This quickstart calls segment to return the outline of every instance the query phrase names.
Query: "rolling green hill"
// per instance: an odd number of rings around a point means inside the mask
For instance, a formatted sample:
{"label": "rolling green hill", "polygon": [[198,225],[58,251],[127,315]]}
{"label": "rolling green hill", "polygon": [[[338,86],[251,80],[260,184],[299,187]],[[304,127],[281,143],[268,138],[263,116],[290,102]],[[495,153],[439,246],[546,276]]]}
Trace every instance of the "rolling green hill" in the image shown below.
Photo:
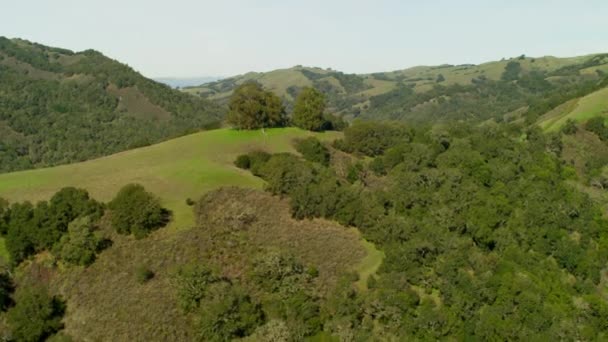
{"label": "rolling green hill", "polygon": [[587,95],[569,101],[563,104],[539,118],[538,124],[546,131],[556,131],[561,127],[570,119],[580,123],[597,116],[608,117],[608,88],[603,88]]}
{"label": "rolling green hill", "polygon": [[[596,82],[604,78],[608,69],[608,58],[604,55],[590,55],[570,58],[545,57],[533,58],[523,56],[477,65],[456,65],[422,66],[402,70],[361,75],[345,74],[334,70],[300,66],[263,73],[249,73],[194,87],[183,88],[183,91],[216,101],[225,105],[229,96],[235,87],[247,81],[255,81],[282,97],[289,108],[301,87],[313,86],[325,93],[329,101],[329,111],[350,118],[358,117],[375,119],[386,118],[413,121],[463,120],[513,117],[513,113],[519,110],[525,113],[530,106],[549,97],[566,92],[591,82]],[[513,77],[504,79],[508,65],[516,65]]]}
{"label": "rolling green hill", "polygon": [[0,172],[48,166],[81,161],[155,143],[196,131],[217,123],[223,116],[223,110],[213,103],[187,95],[144,77],[129,67],[92,50],[77,52],[45,46],[18,39],[0,38]]}
{"label": "rolling green hill", "polygon": [[[27,262],[18,269],[19,283],[46,282],[54,292],[66,297],[69,310],[65,318],[65,333],[77,339],[101,338],[105,339],[168,340],[193,339],[191,329],[178,305],[170,278],[180,266],[190,263],[203,263],[223,270],[225,276],[237,278],[250,267],[250,258],[266,251],[280,250],[291,253],[307,264],[314,265],[322,274],[312,285],[319,294],[331,292],[342,272],[353,271],[360,273],[359,289],[365,290],[367,278],[378,270],[384,255],[363,239],[357,229],[346,229],[338,224],[324,220],[297,221],[291,217],[287,201],[258,190],[263,187],[264,181],[233,165],[237,155],[259,150],[271,153],[288,152],[296,153],[292,143],[296,139],[313,136],[327,143],[343,136],[337,132],[313,133],[294,128],[281,128],[262,131],[211,130],[188,135],[161,143],[75,164],[0,174],[0,196],[12,202],[48,200],[61,187],[72,186],[87,189],[94,199],[109,201],[124,184],[135,182],[140,183],[160,198],[162,205],[173,213],[170,225],[141,240],[117,234],[103,222],[100,228],[102,233],[112,238],[112,247],[101,253],[93,265],[85,269],[76,267],[53,269],[47,278],[40,280],[37,265],[43,265],[49,254],[38,255],[33,262]],[[241,241],[236,249],[230,233],[236,218],[244,212],[255,215],[256,221],[239,237]],[[143,264],[154,271],[154,279],[142,289],[134,276]],[[207,194],[200,203],[207,207],[194,210],[186,202],[187,198],[198,200],[203,194]]]}
{"label": "rolling green hill", "polygon": [[[48,168],[0,174],[0,196],[12,202],[28,200],[34,202],[48,199],[62,187],[71,186],[87,189],[95,199],[109,201],[123,185],[130,183],[140,183],[160,197],[164,205],[174,213],[174,220],[170,226],[177,228],[189,228],[193,222],[191,209],[184,203],[187,198],[195,199],[205,192],[223,186],[241,186],[255,188],[261,188],[263,184],[261,180],[235,167],[232,163],[239,154],[258,149],[270,152],[279,152],[294,151],[291,140],[311,134],[293,127],[283,129],[268,129],[264,135],[259,131],[238,131],[227,129],[213,130],[189,135],[151,146],[140,148],[85,162]],[[334,140],[340,134],[333,132],[315,134],[323,140]]]}

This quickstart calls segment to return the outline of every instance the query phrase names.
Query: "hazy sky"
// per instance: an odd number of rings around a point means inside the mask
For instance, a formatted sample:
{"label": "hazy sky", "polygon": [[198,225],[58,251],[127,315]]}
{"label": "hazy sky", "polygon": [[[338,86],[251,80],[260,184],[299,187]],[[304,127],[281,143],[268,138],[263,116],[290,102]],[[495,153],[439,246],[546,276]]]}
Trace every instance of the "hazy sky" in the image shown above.
{"label": "hazy sky", "polygon": [[23,38],[45,44],[79,51],[92,48],[130,65],[148,77],[171,76],[227,76],[252,71],[264,71],[298,65],[329,67],[342,71],[359,73],[400,69],[416,65],[476,63],[524,54],[531,56],[551,55],[569,56],[608,51],[608,0],[567,1],[557,0],[505,0],[417,1],[377,0],[373,1],[343,0],[257,0],[166,0],[0,0],[0,35]]}

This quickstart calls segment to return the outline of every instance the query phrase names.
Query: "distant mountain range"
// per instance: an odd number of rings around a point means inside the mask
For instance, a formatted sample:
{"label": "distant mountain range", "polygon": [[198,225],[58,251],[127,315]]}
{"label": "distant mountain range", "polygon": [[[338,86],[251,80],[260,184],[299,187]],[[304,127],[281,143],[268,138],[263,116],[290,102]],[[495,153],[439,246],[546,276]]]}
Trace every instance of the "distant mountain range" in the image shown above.
{"label": "distant mountain range", "polygon": [[492,118],[502,120],[520,120],[527,116],[528,122],[533,122],[538,116],[562,103],[597,91],[608,74],[608,54],[597,54],[569,58],[520,56],[481,64],[421,66],[396,71],[367,74],[346,74],[335,70],[301,66],[260,73],[253,72],[183,89],[183,91],[225,104],[234,88],[247,81],[255,81],[282,97],[289,110],[300,89],[306,86],[315,87],[327,96],[330,112],[348,118],[366,118],[429,122],[463,120],[486,120]]}
{"label": "distant mountain range", "polygon": [[208,76],[206,77],[190,77],[186,78],[170,77],[165,77],[153,78],[155,81],[166,84],[173,88],[179,88],[195,86],[220,80],[224,77],[218,77]]}

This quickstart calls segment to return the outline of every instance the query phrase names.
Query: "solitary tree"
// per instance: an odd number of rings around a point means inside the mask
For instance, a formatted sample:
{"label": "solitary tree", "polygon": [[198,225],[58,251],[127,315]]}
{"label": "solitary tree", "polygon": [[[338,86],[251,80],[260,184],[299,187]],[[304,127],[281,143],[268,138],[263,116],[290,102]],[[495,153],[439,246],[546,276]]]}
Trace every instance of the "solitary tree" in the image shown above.
{"label": "solitary tree", "polygon": [[271,92],[264,90],[261,85],[255,82],[246,82],[235,89],[233,94],[230,99],[229,107],[228,122],[235,127],[239,129],[253,129],[273,127],[279,127],[285,125],[285,111],[280,98]]}
{"label": "solitary tree", "polygon": [[315,131],[319,131],[323,129],[325,122],[323,115],[326,105],[325,96],[319,91],[314,88],[308,87],[304,87],[301,91],[296,100],[292,119],[295,126],[308,130]]}

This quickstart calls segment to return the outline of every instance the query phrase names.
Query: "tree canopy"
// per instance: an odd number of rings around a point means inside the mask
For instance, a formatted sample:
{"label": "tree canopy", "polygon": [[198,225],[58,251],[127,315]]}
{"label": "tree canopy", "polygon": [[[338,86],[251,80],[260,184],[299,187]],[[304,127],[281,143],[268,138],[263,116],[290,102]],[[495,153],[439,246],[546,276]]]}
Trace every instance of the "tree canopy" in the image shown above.
{"label": "tree canopy", "polygon": [[303,129],[313,131],[320,131],[324,129],[326,125],[326,121],[324,118],[324,113],[326,105],[325,95],[319,91],[311,87],[304,87],[300,92],[296,99],[292,116],[292,121],[294,125]]}
{"label": "tree canopy", "polygon": [[230,99],[229,107],[229,111],[227,119],[228,123],[239,129],[252,129],[276,127],[284,126],[286,122],[286,114],[281,99],[272,92],[264,90],[261,85],[255,82],[246,82],[235,89],[233,94]]}

